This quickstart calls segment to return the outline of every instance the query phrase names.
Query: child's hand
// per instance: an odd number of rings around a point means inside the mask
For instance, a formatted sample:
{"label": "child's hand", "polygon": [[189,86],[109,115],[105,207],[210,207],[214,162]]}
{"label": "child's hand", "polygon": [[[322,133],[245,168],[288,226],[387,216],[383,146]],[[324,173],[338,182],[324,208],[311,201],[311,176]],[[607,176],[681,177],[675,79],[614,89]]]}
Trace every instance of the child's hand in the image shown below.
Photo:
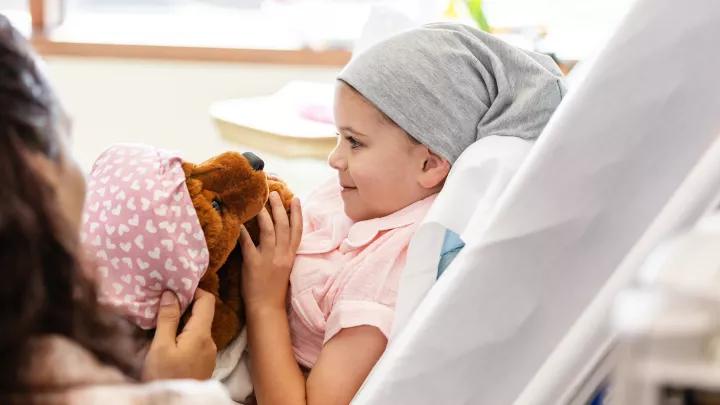
{"label": "child's hand", "polygon": [[299,201],[296,197],[291,204],[291,217],[289,222],[287,213],[277,192],[273,192],[270,196],[273,218],[264,208],[258,216],[258,223],[260,230],[260,242],[258,248],[254,245],[246,229],[242,228],[240,240],[243,258],[242,281],[242,291],[245,304],[248,311],[259,309],[269,308],[285,310],[289,279],[296,252],[299,246],[302,234],[302,215]]}

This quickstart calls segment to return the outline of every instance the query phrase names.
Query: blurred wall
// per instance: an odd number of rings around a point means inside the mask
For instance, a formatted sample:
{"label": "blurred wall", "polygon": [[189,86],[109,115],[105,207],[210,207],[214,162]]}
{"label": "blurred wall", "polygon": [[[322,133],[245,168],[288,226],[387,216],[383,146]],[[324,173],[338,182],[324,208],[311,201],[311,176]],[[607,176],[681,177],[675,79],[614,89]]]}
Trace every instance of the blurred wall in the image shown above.
{"label": "blurred wall", "polygon": [[[63,102],[73,118],[73,147],[76,157],[86,170],[107,145],[116,142],[145,142],[157,146],[180,150],[188,160],[200,161],[228,149],[238,149],[238,145],[227,143],[220,138],[209,115],[208,109],[211,103],[224,99],[271,94],[293,80],[332,82],[337,74],[337,69],[237,64],[112,60],[85,58],[52,58],[47,59],[50,74]],[[323,161],[286,160],[264,155],[267,167],[287,179],[297,192],[302,193],[332,173]]]}

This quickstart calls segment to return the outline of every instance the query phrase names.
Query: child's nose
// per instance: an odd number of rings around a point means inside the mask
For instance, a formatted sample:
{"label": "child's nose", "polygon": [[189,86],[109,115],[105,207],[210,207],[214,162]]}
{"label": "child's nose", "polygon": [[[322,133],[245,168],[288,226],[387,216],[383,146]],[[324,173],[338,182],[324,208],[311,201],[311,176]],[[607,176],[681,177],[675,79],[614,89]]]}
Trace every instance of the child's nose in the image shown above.
{"label": "child's nose", "polygon": [[256,171],[260,171],[264,169],[264,161],[259,157],[253,153],[249,152],[246,152],[241,155],[247,159],[251,167]]}
{"label": "child's nose", "polygon": [[339,150],[339,145],[332,152],[328,158],[328,164],[334,169],[340,171],[345,170],[347,165],[345,159],[341,155],[343,154]]}

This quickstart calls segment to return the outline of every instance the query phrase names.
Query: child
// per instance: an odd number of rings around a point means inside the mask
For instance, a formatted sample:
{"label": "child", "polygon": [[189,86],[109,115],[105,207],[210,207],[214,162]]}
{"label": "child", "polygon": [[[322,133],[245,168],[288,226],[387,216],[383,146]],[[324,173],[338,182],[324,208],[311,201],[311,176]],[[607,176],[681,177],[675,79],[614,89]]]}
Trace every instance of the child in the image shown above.
{"label": "child", "polygon": [[[267,212],[261,215],[262,239],[257,250],[244,231],[242,236],[245,261],[243,291],[247,307],[250,352],[258,404],[349,404],[385,349],[393,319],[398,285],[411,237],[443,185],[452,164],[467,147],[484,136],[514,136],[529,139],[537,138],[564,95],[561,72],[549,57],[521,51],[481,31],[461,25],[443,23],[424,26],[390,38],[354,58],[339,76],[335,99],[335,122],[339,131],[339,144],[328,160],[339,176],[310,194],[304,205],[304,222],[296,212],[289,223],[276,196],[272,196],[274,226]],[[287,279],[291,284],[286,308]],[[299,365],[308,373],[307,382]]]}

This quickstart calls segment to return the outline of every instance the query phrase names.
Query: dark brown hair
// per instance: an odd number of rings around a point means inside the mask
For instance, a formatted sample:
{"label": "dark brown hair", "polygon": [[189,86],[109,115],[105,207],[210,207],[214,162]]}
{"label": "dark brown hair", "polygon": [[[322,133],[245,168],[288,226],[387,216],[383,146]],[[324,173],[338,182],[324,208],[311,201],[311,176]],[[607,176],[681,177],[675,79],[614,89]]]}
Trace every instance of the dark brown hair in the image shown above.
{"label": "dark brown hair", "polygon": [[138,352],[127,323],[98,304],[94,284],[84,275],[77,254],[79,248],[77,230],[64,220],[53,188],[32,168],[27,159],[28,153],[39,153],[58,165],[63,157],[62,140],[58,131],[62,113],[53,91],[39,67],[35,56],[20,33],[13,28],[5,16],[0,15],[0,185],[2,189],[0,207],[0,397],[33,391],[24,374],[30,358],[30,344],[34,337],[50,335],[64,336],[93,353],[102,363],[116,367],[133,379],[139,375]]}

